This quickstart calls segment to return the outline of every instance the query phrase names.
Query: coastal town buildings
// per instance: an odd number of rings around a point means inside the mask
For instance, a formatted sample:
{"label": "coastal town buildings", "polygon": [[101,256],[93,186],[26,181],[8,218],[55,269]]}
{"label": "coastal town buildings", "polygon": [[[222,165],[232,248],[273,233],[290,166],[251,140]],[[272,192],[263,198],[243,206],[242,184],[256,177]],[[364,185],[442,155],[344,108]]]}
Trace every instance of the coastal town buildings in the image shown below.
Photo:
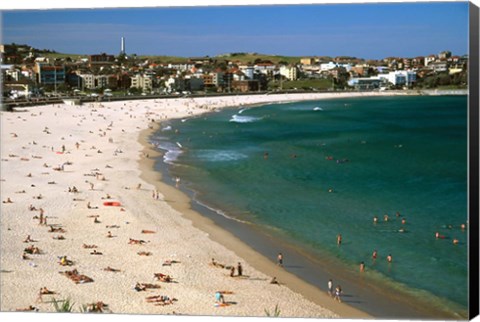
{"label": "coastal town buildings", "polygon": [[389,57],[379,60],[367,60],[348,56],[336,57],[319,56],[313,57],[300,57],[295,61],[278,59],[274,61],[260,57],[249,61],[241,58],[248,54],[238,53],[214,57],[198,57],[166,59],[151,57],[126,56],[125,51],[125,39],[121,39],[121,53],[117,56],[105,53],[86,55],[58,56],[52,51],[47,50],[40,51],[27,45],[4,44],[0,45],[1,58],[1,79],[5,97],[13,97],[65,93],[87,94],[92,93],[102,94],[105,90],[122,95],[131,94],[168,94],[198,92],[222,92],[227,93],[293,89],[313,90],[314,86],[301,85],[307,80],[312,84],[324,84],[319,88],[325,90],[372,90],[421,86],[433,87],[442,84],[448,84],[452,81],[466,85],[466,73],[468,56],[453,55],[447,50],[434,55],[410,57]]}

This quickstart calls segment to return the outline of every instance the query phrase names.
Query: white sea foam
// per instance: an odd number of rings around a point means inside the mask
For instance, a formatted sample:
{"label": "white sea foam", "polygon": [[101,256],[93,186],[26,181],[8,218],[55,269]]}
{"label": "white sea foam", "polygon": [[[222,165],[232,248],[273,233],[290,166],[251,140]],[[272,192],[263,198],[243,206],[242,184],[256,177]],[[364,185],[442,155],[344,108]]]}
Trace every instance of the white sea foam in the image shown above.
{"label": "white sea foam", "polygon": [[171,126],[167,126],[163,128],[162,127],[162,131],[171,131],[172,129],[172,127]]}
{"label": "white sea foam", "polygon": [[162,150],[166,151],[163,157],[164,162],[168,164],[171,164],[175,162],[182,153],[183,152],[177,145],[170,142],[162,141],[164,142],[161,142],[157,143],[157,147]]}
{"label": "white sea foam", "polygon": [[249,123],[257,121],[261,119],[262,118],[250,116],[243,116],[236,114],[232,116],[232,117],[229,121],[229,122],[242,123]]}
{"label": "white sea foam", "polygon": [[234,161],[247,158],[248,156],[245,154],[236,151],[230,150],[201,150],[196,153],[196,155],[200,160],[210,162],[223,162]]}
{"label": "white sea foam", "polygon": [[323,108],[321,107],[316,107],[312,110],[317,111],[323,111]]}

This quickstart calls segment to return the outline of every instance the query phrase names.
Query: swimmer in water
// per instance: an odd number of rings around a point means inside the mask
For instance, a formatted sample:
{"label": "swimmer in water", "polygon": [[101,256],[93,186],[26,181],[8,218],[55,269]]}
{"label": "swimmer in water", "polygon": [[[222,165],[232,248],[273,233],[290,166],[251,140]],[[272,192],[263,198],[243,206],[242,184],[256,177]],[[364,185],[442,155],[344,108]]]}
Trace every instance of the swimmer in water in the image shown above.
{"label": "swimmer in water", "polygon": [[375,261],[377,257],[377,250],[374,250],[372,254],[372,259]]}
{"label": "swimmer in water", "polygon": [[391,263],[393,259],[390,253],[387,257],[387,261],[390,263]]}
{"label": "swimmer in water", "polygon": [[402,224],[406,224],[406,220],[404,217],[401,222]]}
{"label": "swimmer in water", "polygon": [[378,221],[378,218],[379,217],[375,216],[373,218],[373,222],[375,225]]}

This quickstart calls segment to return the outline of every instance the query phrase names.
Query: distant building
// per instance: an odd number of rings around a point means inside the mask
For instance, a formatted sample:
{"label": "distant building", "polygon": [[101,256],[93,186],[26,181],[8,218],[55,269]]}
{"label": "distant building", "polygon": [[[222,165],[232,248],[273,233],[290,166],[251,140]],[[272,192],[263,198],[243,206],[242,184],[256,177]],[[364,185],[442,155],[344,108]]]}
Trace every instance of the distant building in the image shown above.
{"label": "distant building", "polygon": [[35,67],[36,79],[38,84],[47,85],[57,85],[65,83],[66,77],[65,69],[64,65],[54,65],[42,63],[36,63]]}
{"label": "distant building", "polygon": [[348,81],[348,85],[355,88],[357,90],[370,90],[379,89],[381,85],[384,81],[379,78],[375,78],[371,77],[373,78],[353,78]]}
{"label": "distant building", "polygon": [[325,71],[330,71],[336,68],[342,67],[346,69],[347,73],[348,72],[351,70],[352,66],[351,64],[342,64],[334,62],[330,62],[328,63],[324,63],[320,64],[320,69],[322,72]]}
{"label": "distant building", "polygon": [[451,57],[452,55],[453,54],[449,51],[442,51],[438,56],[440,60],[445,60]]}
{"label": "distant building", "polygon": [[82,74],[77,75],[79,76],[81,80],[81,84],[82,88],[91,89],[98,89],[107,88],[108,84],[108,76],[106,75],[83,74]]}
{"label": "distant building", "polygon": [[311,57],[305,57],[307,58],[302,58],[300,59],[300,63],[303,65],[314,65],[315,63],[315,59]]}
{"label": "distant building", "polygon": [[254,77],[254,66],[248,65],[239,65],[239,68],[244,74],[247,79],[253,79]]}
{"label": "distant building", "polygon": [[428,67],[429,67],[436,73],[442,72],[446,72],[448,69],[448,63],[445,61],[441,61],[439,62],[434,62],[429,64]]}
{"label": "distant building", "polygon": [[434,55],[430,55],[424,58],[424,65],[427,66],[432,62],[434,62],[436,60],[436,56]]}
{"label": "distant building", "polygon": [[410,86],[414,83],[416,82],[416,73],[413,71],[392,71],[394,72],[390,72],[387,74],[380,74],[377,76],[379,79],[383,79],[396,86],[404,86],[402,85]]}
{"label": "distant building", "polygon": [[89,66],[90,68],[95,67],[99,67],[110,66],[114,64],[115,62],[115,57],[112,55],[108,55],[104,53],[103,53],[99,55],[90,55],[88,58]]}
{"label": "distant building", "polygon": [[298,77],[298,71],[296,66],[281,66],[280,69],[280,75],[284,76],[286,79],[291,80],[296,80]]}
{"label": "distant building", "polygon": [[151,91],[153,87],[153,80],[151,76],[137,74],[131,78],[131,88],[138,88],[143,90],[144,91]]}
{"label": "distant building", "polygon": [[245,92],[258,91],[259,89],[259,82],[255,80],[245,80],[243,81],[233,81],[232,84],[232,89],[235,91],[241,92]]}

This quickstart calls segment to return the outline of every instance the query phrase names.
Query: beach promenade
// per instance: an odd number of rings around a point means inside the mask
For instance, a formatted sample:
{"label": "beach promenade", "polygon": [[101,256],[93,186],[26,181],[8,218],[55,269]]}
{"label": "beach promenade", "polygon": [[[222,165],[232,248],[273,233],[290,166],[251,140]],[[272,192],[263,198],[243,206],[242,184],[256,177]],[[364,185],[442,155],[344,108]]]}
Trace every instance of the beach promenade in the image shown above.
{"label": "beach promenade", "polygon": [[[69,299],[74,303],[73,312],[101,310],[105,312],[123,313],[242,316],[266,316],[265,309],[272,313],[277,304],[282,317],[369,317],[364,313],[338,302],[275,265],[275,253],[270,260],[255,252],[234,237],[191,210],[186,196],[172,187],[161,182],[159,174],[153,171],[155,152],[148,142],[148,136],[166,119],[189,117],[230,106],[329,98],[353,95],[358,96],[374,94],[353,93],[331,94],[319,94],[235,96],[208,98],[191,98],[89,103],[81,106],[51,105],[19,109],[15,112],[1,112],[1,264],[0,281],[1,311],[24,311],[56,312],[52,301]],[[216,300],[216,292],[222,292],[224,304]],[[280,284],[270,284],[274,275]],[[238,264],[243,268],[239,277]]]}

